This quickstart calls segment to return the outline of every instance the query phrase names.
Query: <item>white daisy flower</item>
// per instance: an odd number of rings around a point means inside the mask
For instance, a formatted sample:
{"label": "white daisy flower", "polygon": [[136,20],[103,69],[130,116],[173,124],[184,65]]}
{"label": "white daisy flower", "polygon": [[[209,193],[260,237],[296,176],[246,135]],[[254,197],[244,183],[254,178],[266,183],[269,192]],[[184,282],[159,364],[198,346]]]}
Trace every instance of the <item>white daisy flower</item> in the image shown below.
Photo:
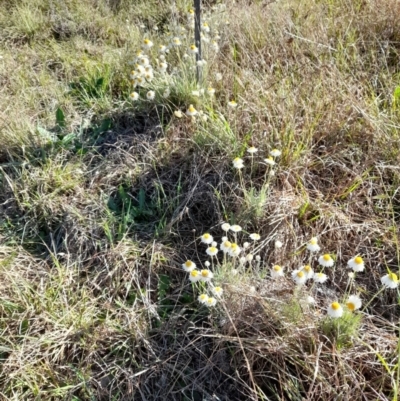
{"label": "white daisy flower", "polygon": [[186,261],[186,262],[182,264],[182,268],[187,272],[191,272],[192,271],[196,268],[196,264],[193,262],[189,260]]}
{"label": "white daisy flower", "polygon": [[317,283],[324,283],[328,278],[329,277],[325,274],[321,272],[317,273],[316,272],[313,276],[314,281]]}
{"label": "white daisy flower", "polygon": [[264,159],[264,162],[267,164],[272,166],[275,165],[275,162],[272,156],[267,157],[269,158]]}
{"label": "white daisy flower", "polygon": [[351,311],[353,312],[353,311],[361,308],[362,304],[362,302],[359,296],[355,295],[350,295],[346,303],[347,308]]}
{"label": "white daisy flower", "polygon": [[226,232],[230,230],[230,226],[231,227],[229,223],[223,223],[221,226],[222,230]]}
{"label": "white daisy flower", "polygon": [[191,104],[186,112],[187,115],[190,116],[194,116],[198,113],[196,109],[194,108],[192,104]]}
{"label": "white daisy flower", "polygon": [[320,256],[318,260],[319,264],[324,267],[331,267],[334,265],[334,261],[330,255],[329,254],[325,254],[321,256]]}
{"label": "white daisy flower", "polygon": [[243,248],[246,249],[250,246],[250,243],[248,242],[244,242],[243,244]]}
{"label": "white daisy flower", "polygon": [[232,225],[231,227],[230,225],[230,230],[236,233],[242,231],[242,227],[238,225]]}
{"label": "white daisy flower", "polygon": [[148,58],[147,56],[143,56],[141,57],[137,60],[140,65],[144,67],[149,66],[150,63]]}
{"label": "white daisy flower", "polygon": [[341,305],[338,302],[334,302],[330,304],[327,310],[327,312],[330,317],[337,318],[341,317],[343,314],[343,309]]}
{"label": "white daisy flower", "polygon": [[301,285],[305,283],[307,280],[307,276],[305,272],[301,270],[294,270],[292,273],[292,277],[294,281],[295,281],[297,285]]}
{"label": "white daisy flower", "polygon": [[199,270],[192,270],[189,275],[189,280],[192,282],[196,282],[200,280],[201,278],[201,274]]}
{"label": "white daisy flower", "polygon": [[218,248],[214,247],[209,247],[208,249],[207,247],[206,253],[210,256],[216,256],[218,252]]}
{"label": "white daisy flower", "polygon": [[159,47],[159,52],[161,53],[165,53],[167,51],[167,47],[166,45],[160,44]]}
{"label": "white daisy flower", "polygon": [[253,146],[252,146],[248,148],[247,151],[248,153],[253,154],[257,152],[259,150]]}
{"label": "white daisy flower", "polygon": [[221,241],[223,242],[228,241],[228,237],[224,236],[225,237],[222,237]]}
{"label": "white daisy flower", "polygon": [[139,98],[139,94],[136,92],[132,92],[130,95],[130,99],[133,101],[137,101]]}
{"label": "white daisy flower", "polygon": [[155,92],[153,91],[148,91],[146,95],[146,98],[149,100],[153,100],[155,97]]}
{"label": "white daisy flower", "polygon": [[159,65],[159,70],[161,73],[165,73],[167,71],[168,65],[166,62],[161,62]]}
{"label": "white daisy flower", "polygon": [[275,157],[279,157],[281,155],[281,151],[280,151],[277,149],[273,149],[270,153],[271,156]]}
{"label": "white daisy flower", "polygon": [[354,272],[360,272],[364,270],[365,266],[363,259],[360,256],[356,256],[348,261],[348,267],[352,268]]}
{"label": "white daisy flower", "polygon": [[208,305],[206,306],[211,307],[215,306],[217,302],[215,298],[211,297],[208,297],[207,302],[206,300],[205,305]]}
{"label": "white daisy flower", "polygon": [[258,233],[253,233],[249,236],[253,241],[257,241],[260,240],[261,237],[260,236]]}
{"label": "white daisy flower", "polygon": [[317,252],[321,249],[319,245],[318,246],[318,241],[316,237],[312,237],[308,243],[307,245],[307,249],[311,252]]}
{"label": "white daisy flower", "polygon": [[214,40],[211,41],[211,46],[210,46],[213,51],[217,52],[219,51],[219,47],[218,43]]}
{"label": "white daisy flower", "polygon": [[192,54],[196,54],[198,53],[198,49],[193,43],[189,48],[189,53]]}
{"label": "white daisy flower", "polygon": [[278,249],[282,248],[283,244],[281,241],[277,240],[276,240],[274,244],[275,248]]}
{"label": "white daisy flower", "polygon": [[149,49],[153,46],[153,42],[149,39],[147,38],[143,40],[143,48],[145,49]]}
{"label": "white daisy flower", "polygon": [[228,102],[228,107],[233,108],[233,109],[237,107],[237,102],[234,100],[232,100]]}
{"label": "white daisy flower", "polygon": [[182,43],[179,37],[175,37],[171,40],[173,41],[171,42],[173,46],[177,46],[175,47],[181,46]]}
{"label": "white daisy flower", "polygon": [[208,87],[207,89],[207,93],[211,96],[213,96],[215,93],[215,89],[212,87]]}
{"label": "white daisy flower", "polygon": [[182,118],[183,116],[183,114],[181,110],[176,110],[175,112],[174,110],[174,115],[178,118]]}
{"label": "white daisy flower", "polygon": [[212,289],[213,294],[218,297],[221,297],[223,293],[223,289],[221,287],[217,286]]}
{"label": "white daisy flower", "polygon": [[222,242],[220,246],[221,251],[223,251],[225,253],[229,252],[231,248],[231,244],[232,245],[230,241],[226,240],[227,241]]}
{"label": "white daisy flower", "polygon": [[206,33],[209,33],[210,32],[210,28],[207,22],[204,22],[201,27],[202,31]]}
{"label": "white daisy flower", "polygon": [[210,41],[210,37],[202,33],[200,35],[201,41],[205,43],[209,43]]}
{"label": "white daisy flower", "polygon": [[260,263],[261,259],[260,255],[256,255],[256,256],[255,258],[258,263],[259,261]]}
{"label": "white daisy flower", "polygon": [[204,270],[201,270],[200,275],[201,276],[200,279],[201,281],[208,282],[213,278],[213,274],[210,270],[206,269],[202,269]]}
{"label": "white daisy flower", "polygon": [[161,54],[159,57],[159,60],[163,61],[167,60],[166,59],[165,55]]}
{"label": "white daisy flower", "polygon": [[235,257],[239,256],[241,249],[236,243],[232,243],[231,246],[230,250],[228,252],[230,256]]}
{"label": "white daisy flower", "polygon": [[275,279],[276,278],[282,277],[284,276],[284,272],[282,267],[278,265],[274,265],[271,270],[271,278]]}
{"label": "white daisy flower", "polygon": [[238,157],[237,157],[233,160],[233,164],[234,168],[239,169],[243,168],[244,167],[244,163],[242,159]]}
{"label": "white daisy flower", "polygon": [[306,274],[306,278],[309,279],[313,278],[314,272],[311,266],[310,265],[306,265],[301,268],[301,270]]}
{"label": "white daisy flower", "polygon": [[245,256],[247,262],[251,262],[252,261],[254,257],[253,254],[248,254],[247,256],[246,254],[246,258]]}
{"label": "white daisy flower", "polygon": [[213,236],[208,233],[203,234],[201,237],[200,236],[202,242],[206,244],[211,244],[213,241]]}
{"label": "white daisy flower", "polygon": [[203,60],[198,60],[196,63],[197,66],[202,67],[206,65],[207,64],[206,60],[202,59]]}
{"label": "white daisy flower", "polygon": [[217,247],[217,242],[215,241],[214,240],[211,244],[212,247]]}
{"label": "white daisy flower", "polygon": [[399,280],[396,274],[394,273],[389,273],[381,278],[382,285],[388,288],[395,289],[399,284]]}
{"label": "white daisy flower", "polygon": [[198,301],[203,304],[205,304],[207,301],[209,297],[207,296],[209,295],[202,293],[204,294],[199,295],[198,297]]}

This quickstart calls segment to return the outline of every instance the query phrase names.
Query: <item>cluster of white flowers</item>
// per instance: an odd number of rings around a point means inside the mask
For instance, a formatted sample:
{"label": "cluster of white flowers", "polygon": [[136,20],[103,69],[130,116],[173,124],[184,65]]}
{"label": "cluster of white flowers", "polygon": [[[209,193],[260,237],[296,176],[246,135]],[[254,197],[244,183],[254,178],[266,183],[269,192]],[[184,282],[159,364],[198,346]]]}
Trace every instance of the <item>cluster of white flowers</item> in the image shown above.
{"label": "cluster of white flowers", "polygon": [[[271,166],[275,166],[277,157],[281,156],[281,151],[277,149],[274,149],[269,152],[269,156],[267,158],[263,159],[264,164]],[[239,170],[245,167],[244,161],[241,157],[236,157],[233,161],[233,166],[234,168]],[[249,153],[253,162],[254,155],[258,152],[258,148],[254,147],[255,146],[251,146],[247,149],[247,153]],[[274,170],[271,170],[269,174],[274,175]]]}
{"label": "cluster of white flowers", "polygon": [[[137,52],[135,56],[129,64],[133,67],[130,73],[131,84],[134,90],[130,95],[131,101],[138,101],[144,99],[152,101],[157,97],[168,98],[176,82],[176,77],[180,75],[187,75],[188,71],[193,70],[199,67],[203,68],[208,65],[206,58],[198,59],[199,51],[198,44],[193,44],[193,31],[195,23],[195,12],[191,8],[187,13],[187,22],[183,25],[172,24],[166,28],[166,33],[161,36],[158,27],[153,27],[153,32],[145,32],[141,50]],[[222,22],[219,17],[213,17],[212,13],[216,10],[220,15],[225,11],[221,6],[202,15],[206,18],[200,25],[201,33],[202,55],[211,58],[219,51],[219,42],[221,38],[218,27]],[[192,91],[192,95],[196,97],[207,95],[212,98],[216,91],[210,82],[205,88],[198,88]],[[192,121],[196,121],[197,115],[205,122],[208,118],[205,112],[197,111],[194,106],[190,105],[185,114],[190,117]],[[214,73],[216,82],[223,78],[221,73]],[[184,113],[176,109],[175,115],[182,119]],[[204,76],[213,77],[208,71]],[[150,39],[151,33],[154,37]],[[159,90],[160,86],[164,89]]]}

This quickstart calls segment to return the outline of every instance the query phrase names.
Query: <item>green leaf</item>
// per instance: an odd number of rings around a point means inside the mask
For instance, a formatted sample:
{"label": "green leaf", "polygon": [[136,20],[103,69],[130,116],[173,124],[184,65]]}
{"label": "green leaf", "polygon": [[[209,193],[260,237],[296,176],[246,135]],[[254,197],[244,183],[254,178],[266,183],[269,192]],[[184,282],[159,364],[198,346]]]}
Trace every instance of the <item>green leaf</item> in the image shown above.
{"label": "green leaf", "polygon": [[61,110],[63,109],[58,108],[56,112],[56,119],[57,125],[61,127],[65,127],[65,116],[63,111]]}

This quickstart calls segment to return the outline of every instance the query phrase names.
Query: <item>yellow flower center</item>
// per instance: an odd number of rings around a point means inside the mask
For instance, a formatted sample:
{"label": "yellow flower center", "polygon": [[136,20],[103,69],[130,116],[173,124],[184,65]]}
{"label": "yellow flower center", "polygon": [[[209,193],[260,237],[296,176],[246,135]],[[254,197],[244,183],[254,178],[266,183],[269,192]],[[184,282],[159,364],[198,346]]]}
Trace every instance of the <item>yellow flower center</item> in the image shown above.
{"label": "yellow flower center", "polygon": [[199,274],[197,270],[193,270],[190,274],[191,276],[195,277],[199,276],[197,275]]}
{"label": "yellow flower center", "polygon": [[334,302],[331,304],[331,308],[336,311],[337,310],[341,309],[340,308],[340,304],[338,302]]}
{"label": "yellow flower center", "polygon": [[206,300],[208,296],[205,294],[201,294],[199,298],[203,301],[204,300]]}
{"label": "yellow flower center", "polygon": [[216,293],[221,293],[222,292],[222,288],[220,287],[215,287],[214,290]]}
{"label": "yellow flower center", "polygon": [[150,41],[149,39],[144,39],[144,44],[148,44]]}
{"label": "yellow flower center", "polygon": [[273,161],[273,157],[271,156],[270,156],[266,159]]}
{"label": "yellow flower center", "polygon": [[311,270],[311,266],[309,265],[305,265],[307,266],[304,266],[303,270],[307,271],[305,272],[310,272]]}
{"label": "yellow flower center", "polygon": [[231,249],[234,250],[235,250],[239,247],[238,246],[236,243],[232,243],[231,245]]}
{"label": "yellow flower center", "polygon": [[347,307],[350,311],[354,311],[355,309],[355,304],[351,302],[348,302],[346,305]]}
{"label": "yellow flower center", "polygon": [[203,277],[208,277],[209,275],[209,271],[207,270],[203,270],[202,269],[201,274]]}
{"label": "yellow flower center", "polygon": [[273,265],[273,270],[276,271],[280,271],[281,270],[281,266],[277,265],[275,265],[274,267]]}
{"label": "yellow flower center", "polygon": [[297,273],[297,277],[302,278],[304,276],[304,272],[300,271]]}
{"label": "yellow flower center", "polygon": [[399,281],[397,275],[394,273],[390,273],[388,276],[390,280],[396,283]]}
{"label": "yellow flower center", "polygon": [[192,266],[192,262],[188,260],[188,261],[185,262],[185,266],[189,268],[190,267]]}
{"label": "yellow flower center", "polygon": [[195,109],[192,104],[191,106],[190,104],[189,109],[190,112],[195,112]]}
{"label": "yellow flower center", "polygon": [[210,238],[210,234],[207,233],[203,235],[204,240],[205,239],[209,239]]}
{"label": "yellow flower center", "polygon": [[324,274],[320,272],[321,273],[317,273],[318,278],[320,278],[324,277]]}
{"label": "yellow flower center", "polygon": [[313,238],[310,240],[310,244],[312,245],[316,245],[317,243],[317,238]]}
{"label": "yellow flower center", "polygon": [[210,252],[213,252],[211,253],[217,252],[217,248],[215,247],[211,247],[209,248]]}
{"label": "yellow flower center", "polygon": [[228,241],[225,241],[224,243],[224,247],[227,248],[231,247],[232,245],[232,243]]}
{"label": "yellow flower center", "polygon": [[191,45],[190,48],[191,50],[195,50],[196,48],[196,46],[195,45]]}
{"label": "yellow flower center", "polygon": [[323,255],[324,262],[325,261],[330,261],[331,259],[330,255],[328,254],[327,254]]}
{"label": "yellow flower center", "polygon": [[355,263],[357,264],[361,264],[363,263],[363,259],[359,256],[357,256],[354,260]]}

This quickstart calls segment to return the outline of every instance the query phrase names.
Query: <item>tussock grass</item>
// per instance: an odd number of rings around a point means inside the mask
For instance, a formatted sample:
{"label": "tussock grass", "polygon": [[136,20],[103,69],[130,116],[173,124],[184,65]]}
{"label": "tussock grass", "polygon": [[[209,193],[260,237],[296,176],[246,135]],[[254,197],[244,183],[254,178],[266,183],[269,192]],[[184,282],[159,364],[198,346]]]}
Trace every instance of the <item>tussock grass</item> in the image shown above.
{"label": "tussock grass", "polygon": [[[400,42],[399,3],[394,0],[248,2],[241,0],[226,5],[226,11],[211,11],[215,1],[202,2],[210,24],[218,24],[220,51],[214,54],[205,49],[204,87],[215,87],[215,98],[193,95],[196,85],[190,63],[171,55],[171,65],[187,66],[169,81],[156,77],[156,101],[130,101],[129,63],[146,35],[157,44],[164,43],[170,22],[184,24],[192,1],[5,1],[0,4],[0,216],[0,398],[14,400],[396,400],[399,394],[399,290],[380,291],[380,278],[389,271],[399,273],[400,97]],[[220,242],[223,221],[243,226],[243,237],[257,231],[262,238],[252,249],[260,258],[243,268],[231,261],[213,266],[216,283],[224,288],[224,299],[211,310],[197,302],[198,288],[190,285],[180,265],[188,259],[204,267],[205,249],[198,237],[208,231]],[[304,248],[311,236],[318,236],[320,245],[337,261],[324,285],[295,287],[289,273],[307,263],[316,264]],[[365,309],[335,321],[326,317],[326,307],[350,291],[361,295]],[[349,283],[347,261],[359,253],[367,268]],[[185,111],[191,103],[209,119],[178,118],[173,112]],[[274,147],[282,151],[273,170],[260,162]],[[285,268],[286,279],[270,280],[270,267],[278,263]],[[231,167],[234,157],[243,157],[246,166],[239,172]],[[245,150],[252,145],[260,150],[253,160]],[[232,98],[239,104],[235,110],[226,106]],[[167,87],[172,91],[167,99],[161,95]],[[306,301],[312,294],[315,304]]]}

